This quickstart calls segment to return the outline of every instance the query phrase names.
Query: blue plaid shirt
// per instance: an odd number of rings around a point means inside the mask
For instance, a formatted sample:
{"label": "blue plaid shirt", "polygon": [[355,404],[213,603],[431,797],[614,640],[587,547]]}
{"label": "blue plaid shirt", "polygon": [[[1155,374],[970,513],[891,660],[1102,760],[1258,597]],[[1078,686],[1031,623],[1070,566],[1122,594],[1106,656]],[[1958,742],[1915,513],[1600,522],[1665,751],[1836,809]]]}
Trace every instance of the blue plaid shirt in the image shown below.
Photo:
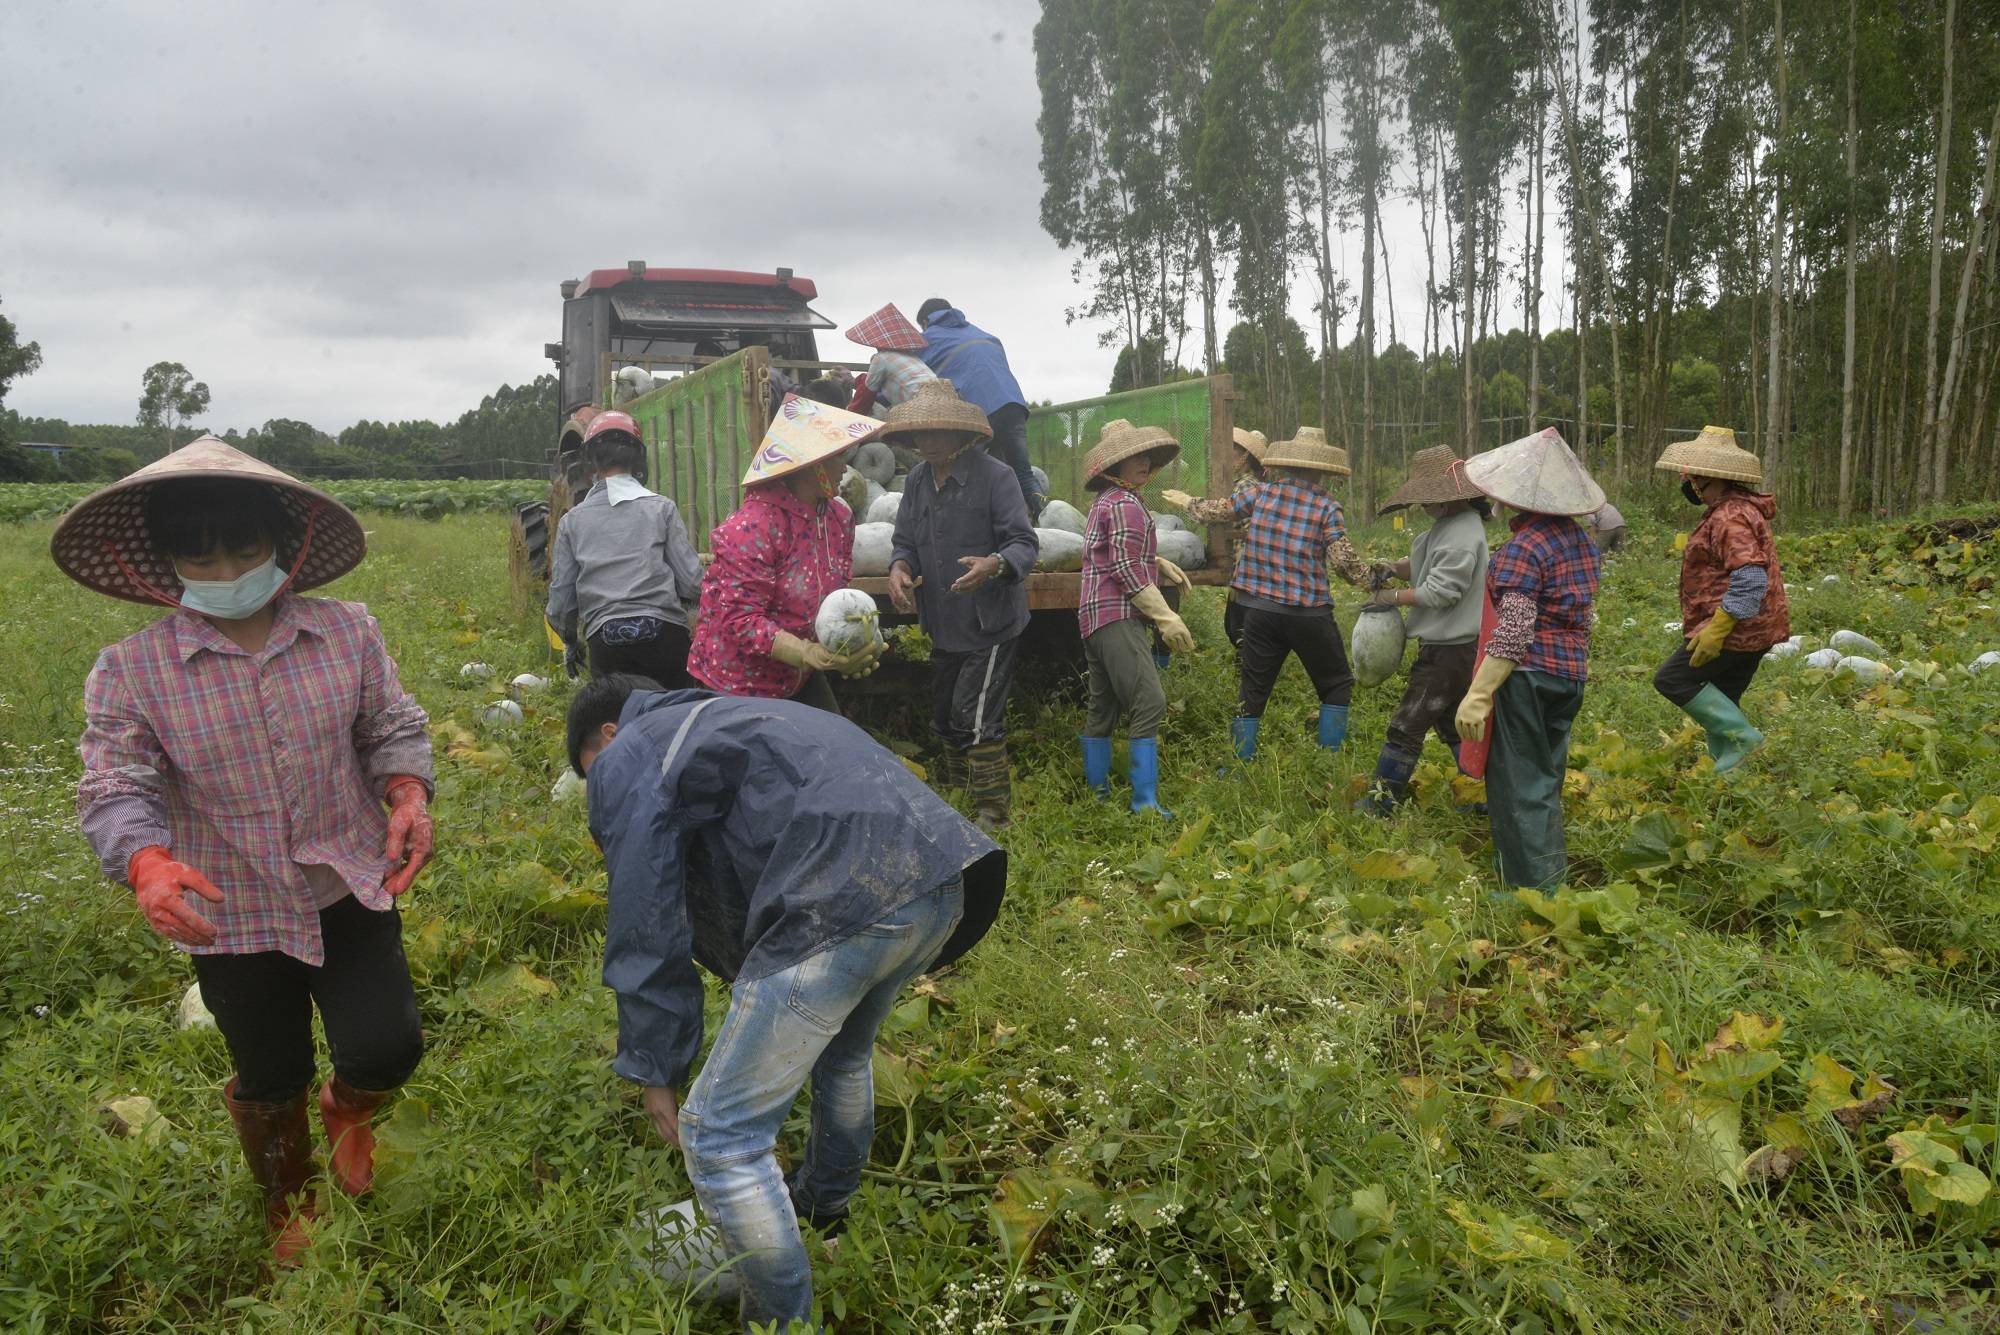
{"label": "blue plaid shirt", "polygon": [[[1574,518],[1534,514],[1513,519],[1513,537],[1490,558],[1487,580],[1488,595],[1497,611],[1508,594],[1524,596],[1534,604],[1532,639],[1517,661],[1519,666],[1580,682],[1587,679],[1591,616],[1601,571],[1601,554],[1587,532]],[[1501,637],[1498,631],[1484,651],[1498,657],[1514,657],[1492,647]]]}
{"label": "blue plaid shirt", "polygon": [[1289,606],[1312,608],[1330,605],[1332,600],[1327,568],[1330,557],[1343,565],[1354,555],[1346,540],[1342,507],[1330,493],[1316,484],[1294,476],[1274,476],[1250,488],[1238,489],[1226,504],[1236,518],[1248,522],[1231,583],[1238,592]]}

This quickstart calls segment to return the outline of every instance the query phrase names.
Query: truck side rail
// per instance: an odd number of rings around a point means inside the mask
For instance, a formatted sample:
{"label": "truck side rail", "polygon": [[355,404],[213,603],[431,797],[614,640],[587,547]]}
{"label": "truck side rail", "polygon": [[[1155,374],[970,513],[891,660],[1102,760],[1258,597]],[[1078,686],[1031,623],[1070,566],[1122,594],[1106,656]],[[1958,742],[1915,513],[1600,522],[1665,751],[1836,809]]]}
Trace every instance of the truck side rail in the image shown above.
{"label": "truck side rail", "polygon": [[736,510],[742,500],[740,480],[768,426],[770,361],[768,349],[753,345],[656,388],[624,406],[637,423],[648,446],[650,485],[675,500],[698,550],[710,551],[710,530]]}

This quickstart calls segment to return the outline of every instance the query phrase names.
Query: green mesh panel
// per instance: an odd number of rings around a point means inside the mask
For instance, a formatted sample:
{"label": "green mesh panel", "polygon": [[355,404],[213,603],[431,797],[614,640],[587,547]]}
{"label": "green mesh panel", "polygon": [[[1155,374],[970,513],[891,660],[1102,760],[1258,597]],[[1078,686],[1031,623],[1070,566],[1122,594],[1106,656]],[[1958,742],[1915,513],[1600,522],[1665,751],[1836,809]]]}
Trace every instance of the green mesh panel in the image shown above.
{"label": "green mesh panel", "polygon": [[741,499],[740,480],[765,429],[768,351],[750,347],[649,392],[626,406],[648,444],[651,486],[675,501],[698,548],[708,551],[710,530],[735,511]]}
{"label": "green mesh panel", "polygon": [[1121,418],[1137,425],[1159,426],[1170,432],[1182,445],[1181,456],[1153,477],[1145,492],[1151,508],[1159,509],[1158,492],[1173,487],[1199,496],[1206,494],[1211,452],[1212,382],[1202,378],[1031,410],[1028,426],[1030,460],[1048,474],[1051,494],[1087,511],[1093,495],[1083,486],[1083,460],[1107,423]]}

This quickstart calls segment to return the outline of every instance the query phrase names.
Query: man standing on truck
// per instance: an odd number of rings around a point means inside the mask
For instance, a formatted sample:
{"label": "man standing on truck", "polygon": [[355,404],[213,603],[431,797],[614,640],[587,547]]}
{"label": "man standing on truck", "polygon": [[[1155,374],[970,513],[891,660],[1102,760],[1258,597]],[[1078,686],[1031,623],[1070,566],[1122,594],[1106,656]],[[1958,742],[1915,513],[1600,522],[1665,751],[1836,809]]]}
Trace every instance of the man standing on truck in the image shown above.
{"label": "man standing on truck", "polygon": [[1011,799],[1005,719],[1020,637],[1030,618],[1025,582],[1038,557],[1038,542],[1018,487],[1004,464],[972,448],[990,435],[987,419],[941,378],[920,384],[910,399],[891,410],[880,439],[913,447],[922,458],[907,479],[895,522],[888,591],[898,612],[918,612],[921,626],[933,640],[933,727],[941,740],[940,787],[965,786],[975,804],[979,826],[989,833],[1009,823]]}
{"label": "man standing on truck", "polygon": [[969,323],[964,314],[941,297],[930,297],[919,307],[918,318],[926,340],[921,358],[935,374],[951,381],[960,395],[984,412],[994,432],[988,450],[1011,468],[1019,481],[1031,519],[1038,518],[1046,501],[1031,469],[1027,447],[1027,407],[1025,397],[1008,364],[1004,348],[996,337]]}

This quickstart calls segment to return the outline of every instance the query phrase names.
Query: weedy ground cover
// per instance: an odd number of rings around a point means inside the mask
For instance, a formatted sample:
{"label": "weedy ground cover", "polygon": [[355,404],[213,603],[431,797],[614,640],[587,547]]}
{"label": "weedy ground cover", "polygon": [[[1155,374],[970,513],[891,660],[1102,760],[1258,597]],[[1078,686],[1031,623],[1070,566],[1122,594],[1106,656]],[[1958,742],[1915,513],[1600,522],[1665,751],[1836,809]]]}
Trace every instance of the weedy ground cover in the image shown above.
{"label": "weedy ground cover", "polygon": [[[878,1057],[879,1142],[850,1231],[815,1260],[828,1311],[841,1331],[1985,1331],[1995,1326],[1996,953],[2000,953],[2000,674],[1965,667],[2000,640],[1992,604],[1993,539],[1875,529],[1784,538],[1795,627],[1813,642],[1852,626],[1919,668],[1877,686],[1772,661],[1745,701],[1770,742],[1726,782],[1712,775],[1696,731],[1651,691],[1650,672],[1675,643],[1673,533],[1644,523],[1609,569],[1568,785],[1573,879],[1554,893],[1495,895],[1484,828],[1434,745],[1416,776],[1417,803],[1386,823],[1351,814],[1401,682],[1357,694],[1349,753],[1329,758],[1311,745],[1315,702],[1295,671],[1280,684],[1254,766],[1220,778],[1234,683],[1212,590],[1189,600],[1200,651],[1170,667],[1162,794],[1180,818],[1168,825],[1088,800],[1073,756],[1079,704],[1057,695],[1019,701],[1012,896],[993,937],[895,1012]],[[552,801],[566,686],[523,697],[524,724],[496,730],[478,716],[516,671],[549,671],[539,626],[507,602],[503,518],[370,516],[371,560],[332,591],[370,604],[438,737],[440,856],[402,903],[430,1055],[383,1129],[379,1193],[364,1204],[333,1200],[309,1267],[268,1279],[247,1177],[215,1096],[229,1062],[213,1030],[176,1031],[174,1009],[191,973],[93,866],[71,814],[80,685],[98,647],[154,615],[84,594],[47,565],[47,521],[0,528],[0,1233],[0,1327],[10,1330],[729,1330],[730,1320],[645,1272],[628,1221],[688,1188],[609,1064],[615,1012],[597,979],[604,879],[577,805]],[[137,1138],[109,1134],[98,1108],[133,1092],[155,1099],[166,1123]],[[1370,555],[1401,555],[1405,535],[1366,531]]]}

